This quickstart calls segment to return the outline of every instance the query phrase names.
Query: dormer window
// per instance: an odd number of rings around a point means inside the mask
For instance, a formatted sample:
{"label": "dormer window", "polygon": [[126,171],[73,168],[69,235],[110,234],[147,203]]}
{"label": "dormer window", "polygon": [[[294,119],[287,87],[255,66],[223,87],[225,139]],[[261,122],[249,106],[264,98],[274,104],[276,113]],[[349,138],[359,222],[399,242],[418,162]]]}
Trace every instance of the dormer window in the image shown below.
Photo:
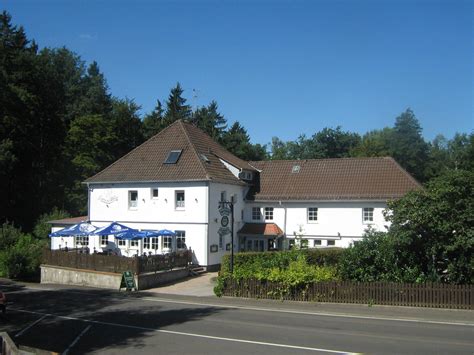
{"label": "dormer window", "polygon": [[201,160],[205,162],[206,163],[210,163],[210,161],[208,157],[204,154],[200,154],[200,156]]}
{"label": "dormer window", "polygon": [[243,180],[252,180],[252,173],[248,171],[241,171],[239,174],[239,178]]}
{"label": "dormer window", "polygon": [[292,168],[292,173],[299,173],[301,168],[299,165],[294,165]]}
{"label": "dormer window", "polygon": [[176,164],[179,159],[182,152],[182,150],[171,150],[164,164]]}

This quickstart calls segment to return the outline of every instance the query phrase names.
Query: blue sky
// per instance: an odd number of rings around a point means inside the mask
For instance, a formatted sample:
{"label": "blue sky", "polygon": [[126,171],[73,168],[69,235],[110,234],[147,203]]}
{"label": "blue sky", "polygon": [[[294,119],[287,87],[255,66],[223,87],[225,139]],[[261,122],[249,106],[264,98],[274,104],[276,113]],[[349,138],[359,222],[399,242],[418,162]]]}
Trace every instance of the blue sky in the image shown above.
{"label": "blue sky", "polygon": [[[409,0],[245,1],[44,1],[5,0],[0,7],[12,13],[14,24],[23,24],[29,37],[35,39],[41,47],[65,46],[79,54],[87,63],[96,60],[105,74],[113,96],[133,98],[142,108],[142,114],[152,110],[157,99],[166,100],[171,87],[179,81],[185,90],[185,95],[193,106],[206,104],[214,98],[218,103],[220,110],[231,124],[238,119],[247,129],[253,142],[265,144],[274,136],[287,140],[293,140],[303,133],[309,136],[325,127],[337,127],[360,133],[393,125],[396,116],[410,106],[423,126],[424,137],[432,140],[439,132],[450,138],[456,132],[470,132],[474,129],[473,2],[469,0]],[[193,98],[193,88],[197,93],[197,98]]]}

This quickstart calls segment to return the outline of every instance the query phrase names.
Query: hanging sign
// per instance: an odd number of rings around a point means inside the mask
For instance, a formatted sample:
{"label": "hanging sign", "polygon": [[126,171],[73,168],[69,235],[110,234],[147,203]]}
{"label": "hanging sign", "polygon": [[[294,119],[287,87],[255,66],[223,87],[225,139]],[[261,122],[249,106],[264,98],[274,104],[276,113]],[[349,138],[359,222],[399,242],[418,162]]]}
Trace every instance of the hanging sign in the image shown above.
{"label": "hanging sign", "polygon": [[229,216],[231,212],[230,208],[226,207],[222,207],[218,209],[221,215],[220,223],[220,227],[218,231],[219,236],[223,236],[231,233],[230,225],[229,227],[230,221]]}

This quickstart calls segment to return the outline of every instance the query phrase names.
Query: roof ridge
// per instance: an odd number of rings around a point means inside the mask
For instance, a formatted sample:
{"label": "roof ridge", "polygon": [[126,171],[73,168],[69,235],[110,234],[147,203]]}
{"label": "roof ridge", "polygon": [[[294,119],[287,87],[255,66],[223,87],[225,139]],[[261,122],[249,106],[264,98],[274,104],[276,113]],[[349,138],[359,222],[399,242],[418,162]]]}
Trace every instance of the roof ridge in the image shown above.
{"label": "roof ridge", "polygon": [[256,163],[281,162],[290,162],[294,163],[303,162],[326,161],[330,161],[351,160],[381,160],[389,158],[389,159],[393,159],[392,157],[388,156],[383,156],[377,157],[379,156],[375,157],[351,157],[329,158],[319,158],[297,159],[279,159],[271,160],[273,159],[266,160],[248,161],[249,165],[251,165],[251,163]]}
{"label": "roof ridge", "polygon": [[144,142],[137,146],[121,157],[115,160],[114,162],[102,169],[98,172],[92,176],[87,178],[83,183],[87,183],[87,181],[94,178],[99,176],[104,172],[124,159],[131,154],[136,150],[141,147],[149,144],[156,139],[156,138],[176,124],[182,120],[178,120],[167,126],[159,132]]}
{"label": "roof ridge", "polygon": [[203,162],[196,149],[194,145],[194,143],[190,138],[187,131],[186,127],[184,126],[184,122],[181,120],[176,121],[179,122],[180,126],[183,131],[185,135],[186,139],[191,147],[195,155],[199,162],[200,167],[201,167],[205,174],[208,180],[212,180],[211,179],[206,168],[205,167]]}

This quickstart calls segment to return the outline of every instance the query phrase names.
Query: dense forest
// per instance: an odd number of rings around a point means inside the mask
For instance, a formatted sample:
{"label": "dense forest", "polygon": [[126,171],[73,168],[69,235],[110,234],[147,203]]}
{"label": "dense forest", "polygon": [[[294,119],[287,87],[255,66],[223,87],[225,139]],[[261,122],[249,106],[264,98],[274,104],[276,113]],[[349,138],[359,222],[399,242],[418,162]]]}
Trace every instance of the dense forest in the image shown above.
{"label": "dense forest", "polygon": [[107,81],[96,62],[86,63],[74,52],[66,48],[40,48],[34,40],[28,38],[23,28],[13,23],[10,15],[4,11],[0,16],[0,191],[3,201],[0,214],[1,222],[9,221],[29,232],[41,216],[54,210],[65,211],[72,216],[86,213],[86,191],[82,181],[99,171],[176,120],[181,119],[191,122],[205,131],[234,154],[246,160],[330,158],[376,156],[392,156],[420,182],[425,183],[449,170],[463,169],[472,171],[474,166],[474,133],[457,133],[451,140],[439,134],[431,143],[423,138],[421,126],[412,110],[401,108],[401,114],[395,118],[393,126],[363,134],[345,131],[340,127],[328,127],[309,136],[303,134],[295,140],[285,142],[275,136],[267,145],[253,144],[246,130],[238,121],[226,119],[219,111],[217,102],[211,101],[208,105],[193,109],[187,102],[179,83],[171,89],[168,98],[158,99],[153,111],[140,116],[140,105],[132,99],[114,97],[107,85]]}

